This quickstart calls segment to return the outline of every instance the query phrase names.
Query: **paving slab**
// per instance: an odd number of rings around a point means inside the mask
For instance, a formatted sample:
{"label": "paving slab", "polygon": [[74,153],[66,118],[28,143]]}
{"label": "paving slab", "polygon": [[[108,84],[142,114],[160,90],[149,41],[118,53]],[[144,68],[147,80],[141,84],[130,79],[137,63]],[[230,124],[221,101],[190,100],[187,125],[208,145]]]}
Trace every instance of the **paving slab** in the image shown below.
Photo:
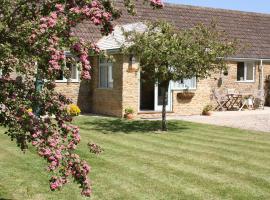
{"label": "paving slab", "polygon": [[224,126],[237,128],[251,130],[259,131],[268,132],[270,133],[270,107],[265,107],[265,109],[263,110],[256,110],[234,111],[213,112],[211,116],[194,115],[190,116],[169,116],[168,119],[173,120],[171,119],[180,120],[195,122],[209,124]]}

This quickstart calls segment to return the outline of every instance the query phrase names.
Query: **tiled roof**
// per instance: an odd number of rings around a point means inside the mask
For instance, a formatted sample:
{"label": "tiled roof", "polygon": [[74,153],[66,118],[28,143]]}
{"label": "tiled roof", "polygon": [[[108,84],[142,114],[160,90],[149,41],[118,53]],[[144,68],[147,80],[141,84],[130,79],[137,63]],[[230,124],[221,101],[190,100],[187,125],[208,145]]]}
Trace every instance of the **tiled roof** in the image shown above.
{"label": "tiled roof", "polygon": [[[245,45],[245,49],[238,53],[233,57],[246,58],[270,58],[270,14],[265,14],[219,9],[201,7],[170,4],[165,4],[165,8],[158,10],[154,10],[149,6],[143,4],[141,0],[137,4],[137,16],[132,16],[128,15],[120,0],[116,2],[116,7],[122,10],[123,14],[121,18],[113,23],[117,25],[157,20],[165,20],[172,23],[177,27],[181,29],[190,28],[199,23],[209,24],[213,20],[215,21],[220,29],[226,31],[230,37],[238,39],[241,44]],[[75,35],[89,41],[93,41],[97,42],[102,37],[98,28],[92,25],[90,21],[85,21],[77,26],[74,30]]]}

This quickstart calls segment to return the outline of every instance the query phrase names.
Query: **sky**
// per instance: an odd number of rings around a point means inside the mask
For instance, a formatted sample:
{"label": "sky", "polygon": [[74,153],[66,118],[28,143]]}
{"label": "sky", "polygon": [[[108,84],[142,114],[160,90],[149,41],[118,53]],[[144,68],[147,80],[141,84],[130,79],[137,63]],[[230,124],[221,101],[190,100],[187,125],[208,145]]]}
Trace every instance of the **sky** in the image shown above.
{"label": "sky", "polygon": [[199,6],[228,9],[246,11],[257,12],[270,14],[270,0],[165,0],[165,2],[180,4],[192,5]]}

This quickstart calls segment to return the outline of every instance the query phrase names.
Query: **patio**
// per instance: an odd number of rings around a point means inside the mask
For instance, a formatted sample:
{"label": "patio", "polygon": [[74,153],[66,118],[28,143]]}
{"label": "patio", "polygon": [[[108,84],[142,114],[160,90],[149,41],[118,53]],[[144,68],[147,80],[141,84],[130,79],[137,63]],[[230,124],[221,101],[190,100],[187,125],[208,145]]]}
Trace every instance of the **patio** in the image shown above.
{"label": "patio", "polygon": [[174,119],[194,122],[224,126],[237,128],[251,130],[267,132],[270,132],[270,107],[265,107],[265,109],[263,110],[248,110],[239,112],[239,111],[214,112],[211,116],[193,115],[195,116],[168,116],[168,119]]}

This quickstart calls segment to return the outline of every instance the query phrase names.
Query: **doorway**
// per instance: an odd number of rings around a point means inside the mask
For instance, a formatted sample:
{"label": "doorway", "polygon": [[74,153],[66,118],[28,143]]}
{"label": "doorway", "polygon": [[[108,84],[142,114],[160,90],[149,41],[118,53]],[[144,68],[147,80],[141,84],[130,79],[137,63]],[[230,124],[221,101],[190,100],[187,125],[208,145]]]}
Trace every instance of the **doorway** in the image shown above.
{"label": "doorway", "polygon": [[143,111],[154,111],[155,107],[154,105],[155,93],[155,85],[154,81],[150,81],[150,80],[146,73],[141,73],[140,84],[140,110]]}
{"label": "doorway", "polygon": [[[161,89],[160,85],[151,80],[145,73],[141,73],[140,86],[140,111],[158,111],[156,112],[162,111],[162,102]],[[172,103],[171,84],[170,84],[167,93],[166,91],[167,97],[167,104],[166,109],[167,111],[171,111]]]}

